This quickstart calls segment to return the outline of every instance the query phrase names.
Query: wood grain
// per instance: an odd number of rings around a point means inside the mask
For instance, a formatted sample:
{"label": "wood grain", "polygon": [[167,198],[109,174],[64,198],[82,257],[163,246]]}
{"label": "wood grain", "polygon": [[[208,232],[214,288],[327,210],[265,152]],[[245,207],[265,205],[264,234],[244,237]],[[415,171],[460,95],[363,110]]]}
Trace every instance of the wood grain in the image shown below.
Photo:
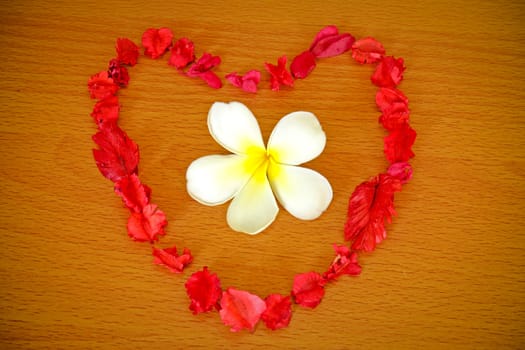
{"label": "wood grain", "polygon": [[[43,1],[3,1],[0,13],[0,137],[2,156],[0,171],[0,232],[2,239],[0,259],[0,347],[4,349],[274,348],[287,349],[473,348],[478,349],[524,348],[525,344],[524,212],[525,188],[525,96],[523,86],[525,79],[525,7],[521,1],[378,1],[374,2],[312,1],[208,1],[204,2],[134,1]],[[176,37],[187,36],[196,43],[197,53],[210,52],[223,58],[218,74],[263,68],[263,62],[275,62],[282,53],[292,57],[306,48],[317,31],[329,23],[360,37],[372,35],[383,42],[389,54],[404,57],[408,69],[401,87],[411,101],[412,125],[418,132],[414,179],[396,198],[398,216],[389,228],[387,240],[374,253],[362,255],[363,274],[356,278],[344,278],[328,288],[326,297],[316,310],[296,308],[289,328],[274,333],[260,326],[255,333],[230,333],[215,313],[191,316],[183,285],[188,275],[206,265],[219,274],[223,287],[234,286],[264,296],[271,292],[288,293],[295,273],[324,269],[332,258],[331,243],[341,242],[348,197],[356,185],[386,168],[382,147],[383,132],[377,124],[373,86],[368,82],[372,67],[355,65],[347,55],[321,61],[311,77],[280,93],[269,91],[267,75],[257,96],[246,94],[229,85],[215,92],[199,81],[185,78],[166,65],[167,56],[156,62],[145,58],[131,71],[131,85],[121,93],[121,125],[141,147],[141,179],[153,188],[153,199],[168,215],[169,229],[160,246],[175,244],[191,248],[197,260],[181,277],[151,263],[150,246],[129,241],[125,232],[126,214],[108,181],[99,176],[91,155],[94,126],[89,115],[93,105],[86,92],[87,77],[103,69],[114,54],[114,39],[126,36],[138,43],[145,28],[167,26],[174,30]],[[326,214],[314,222],[301,222],[283,211],[268,230],[255,237],[234,233],[225,225],[226,206],[204,207],[191,200],[185,190],[184,174],[189,163],[199,156],[222,151],[207,133],[206,114],[211,102],[237,100],[247,104],[258,116],[265,138],[282,115],[300,108],[317,114],[328,136],[326,151],[308,166],[328,175],[334,189],[334,200]]]}

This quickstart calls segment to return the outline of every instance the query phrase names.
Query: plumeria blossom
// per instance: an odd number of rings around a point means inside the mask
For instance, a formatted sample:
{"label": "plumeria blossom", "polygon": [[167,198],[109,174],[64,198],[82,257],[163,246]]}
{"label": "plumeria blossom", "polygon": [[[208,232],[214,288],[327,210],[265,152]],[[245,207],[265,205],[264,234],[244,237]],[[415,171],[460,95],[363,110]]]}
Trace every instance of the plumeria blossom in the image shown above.
{"label": "plumeria blossom", "polygon": [[186,173],[188,192],[192,198],[205,205],[220,205],[232,199],[227,212],[227,222],[233,230],[250,234],[256,234],[264,230],[274,221],[279,210],[275,197],[288,212],[297,218],[305,220],[314,220],[326,210],[332,199],[332,189],[327,179],[316,171],[298,166],[315,158],[324,150],[326,137],[316,116],[309,112],[300,111],[291,113],[283,117],[276,125],[265,147],[258,123],[251,111],[244,104],[237,102],[226,103],[216,102],[211,107],[208,116],[208,125],[210,133],[217,143],[233,154],[226,155],[211,155],[202,157],[192,162]]}

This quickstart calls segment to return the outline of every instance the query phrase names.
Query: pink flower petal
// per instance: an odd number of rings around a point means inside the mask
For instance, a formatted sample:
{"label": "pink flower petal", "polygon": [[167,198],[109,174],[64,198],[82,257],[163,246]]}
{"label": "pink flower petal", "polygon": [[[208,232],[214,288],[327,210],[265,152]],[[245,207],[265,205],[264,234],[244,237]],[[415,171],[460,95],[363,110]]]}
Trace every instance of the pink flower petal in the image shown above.
{"label": "pink flower petal", "polygon": [[167,224],[166,215],[154,204],[147,204],[141,213],[133,212],[128,220],[127,228],[128,230],[128,234],[133,240],[141,242],[152,242],[158,240],[158,236],[165,235],[164,228]]}
{"label": "pink flower petal", "polygon": [[344,53],[351,49],[353,42],[354,44],[355,38],[351,34],[347,33],[339,34],[337,27],[333,26],[327,26],[320,31],[316,36],[310,48],[310,50],[316,58],[326,58],[336,56]]}
{"label": "pink flower petal", "polygon": [[161,29],[150,28],[143,33],[142,40],[142,45],[144,48],[144,54],[154,59],[158,58],[165,53],[172,44],[173,34],[169,28],[159,28]]}
{"label": "pink flower petal", "polygon": [[235,332],[246,329],[253,331],[266,307],[266,303],[259,297],[248,292],[231,288],[229,288],[222,294],[220,316],[225,325],[231,326],[231,331]]}
{"label": "pink flower petal", "polygon": [[396,86],[402,81],[403,77],[403,73],[406,68],[404,65],[404,60],[401,58],[396,59],[391,56],[385,56],[380,62],[377,66],[376,69],[371,78],[372,83],[379,87],[390,87],[392,88]]}
{"label": "pink flower petal", "polygon": [[328,271],[323,274],[323,276],[327,281],[331,281],[337,279],[341,275],[345,274],[355,276],[360,274],[362,269],[357,260],[357,253],[350,250],[347,246],[341,245],[334,245],[334,249],[336,253],[336,257],[329,268]]}
{"label": "pink flower petal", "polygon": [[413,170],[411,166],[408,162],[399,162],[390,165],[387,171],[387,173],[391,176],[400,180],[402,184],[405,184],[411,180],[413,175]]}
{"label": "pink flower petal", "polygon": [[195,60],[194,50],[194,46],[193,42],[186,38],[181,38],[174,44],[171,50],[171,55],[168,64],[174,66],[178,69],[182,69]]}
{"label": "pink flower petal", "polygon": [[247,92],[256,93],[257,91],[257,86],[260,81],[261,75],[258,70],[250,70],[244,75],[238,75],[235,71],[225,76],[226,79],[234,86],[238,87]]}

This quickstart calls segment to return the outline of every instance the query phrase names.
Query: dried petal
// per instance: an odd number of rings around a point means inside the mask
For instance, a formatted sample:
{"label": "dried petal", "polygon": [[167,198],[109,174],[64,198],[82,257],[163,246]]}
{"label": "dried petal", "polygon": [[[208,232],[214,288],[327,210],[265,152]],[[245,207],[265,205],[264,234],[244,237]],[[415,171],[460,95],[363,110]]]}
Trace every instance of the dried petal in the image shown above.
{"label": "dried petal", "polygon": [[270,73],[271,77],[270,79],[271,83],[271,89],[275,91],[279,90],[281,85],[288,86],[293,86],[293,78],[290,73],[286,69],[286,64],[287,60],[286,56],[281,56],[278,60],[277,66],[269,63],[265,63],[265,69]]}
{"label": "dried petal", "polygon": [[225,325],[231,326],[231,331],[235,332],[246,329],[253,331],[266,307],[265,302],[260,297],[245,291],[229,288],[223,292],[221,303],[221,309],[219,312],[222,320]]}
{"label": "dried petal", "polygon": [[127,226],[128,234],[133,240],[141,242],[150,242],[158,240],[158,236],[165,235],[164,228],[167,224],[166,215],[154,204],[149,204],[144,207],[142,212],[133,212],[129,218]]}
{"label": "dried petal", "polygon": [[266,309],[261,316],[261,318],[265,323],[268,328],[274,330],[287,327],[289,324],[292,316],[291,303],[290,296],[284,296],[280,294],[272,294],[265,298]]}
{"label": "dried petal", "polygon": [[387,173],[391,176],[400,180],[402,184],[404,184],[410,181],[413,175],[413,170],[411,166],[408,162],[399,162],[390,165],[387,171]]}
{"label": "dried petal", "polygon": [[233,85],[242,89],[247,92],[256,93],[257,91],[257,86],[260,81],[261,75],[258,70],[250,70],[244,75],[238,75],[235,71],[225,76],[226,79]]}
{"label": "dried petal", "polygon": [[97,102],[94,107],[93,111],[91,115],[99,128],[102,129],[106,124],[111,123],[116,123],[118,119],[119,115],[120,107],[117,96],[111,96]]}
{"label": "dried petal", "polygon": [[217,66],[222,62],[219,56],[213,56],[208,53],[204,53],[202,57],[198,59],[198,61],[192,65],[186,74],[190,77],[197,77],[203,79],[210,87],[218,89],[222,87],[222,83],[220,79],[211,69]]}
{"label": "dried petal", "polygon": [[170,248],[160,249],[153,247],[152,250],[152,254],[154,257],[153,263],[166,266],[170,270],[175,273],[179,273],[183,272],[184,268],[192,262],[193,258],[189,249],[184,248],[182,256],[178,254],[176,246]]}
{"label": "dried petal", "polygon": [[309,272],[307,273],[299,274],[294,277],[293,289],[291,294],[295,298],[295,302],[300,305],[304,307],[315,308],[321,301],[325,293],[324,286],[326,284],[326,280],[317,272]]}
{"label": "dried petal", "polygon": [[290,69],[292,74],[295,79],[303,79],[307,77],[313,70],[316,66],[315,57],[311,51],[307,50],[295,57],[291,64]]}
{"label": "dried petal", "polygon": [[218,309],[218,302],[222,294],[222,291],[220,285],[220,281],[216,274],[213,274],[209,272],[207,267],[205,266],[202,271],[194,272],[188,279],[185,285],[188,295],[191,301],[190,308],[194,314],[211,311],[214,307]]}
{"label": "dried petal", "polygon": [[376,103],[382,114],[379,119],[379,122],[388,130],[396,129],[404,124],[408,123],[409,119],[408,99],[402,92],[394,88],[380,88],[376,95]]}
{"label": "dried petal", "polygon": [[108,72],[108,76],[113,79],[114,83],[119,85],[122,86],[127,86],[129,82],[129,74],[127,70],[123,65],[122,67],[117,59],[112,59],[109,63]]}
{"label": "dried petal", "polygon": [[354,44],[355,38],[351,34],[347,33],[339,34],[338,30],[336,26],[327,26],[320,31],[316,36],[310,48],[310,50],[316,58],[326,58],[339,55],[351,49],[353,42]]}
{"label": "dried petal", "polygon": [[101,148],[92,150],[98,168],[103,176],[114,182],[118,182],[121,178],[137,173],[137,169],[139,160],[139,153],[138,146],[115,124],[106,124],[98,133],[93,136],[93,141]]}
{"label": "dried petal", "polygon": [[174,66],[178,69],[182,69],[195,60],[194,49],[194,43],[187,38],[182,38],[177,40],[173,46],[171,50],[171,55],[168,64]]}
{"label": "dried petal", "polygon": [[413,129],[406,123],[392,130],[391,130],[389,135],[384,138],[384,152],[386,156],[390,163],[404,162],[415,156],[411,148],[415,141],[417,135],[414,129]]}
{"label": "dried petal", "polygon": [[113,79],[109,76],[107,71],[102,71],[90,77],[88,81],[88,87],[91,99],[97,99],[101,100],[116,94],[119,87],[115,83]]}
{"label": "dried petal", "polygon": [[350,250],[347,246],[341,245],[334,245],[334,249],[336,253],[336,257],[327,271],[322,275],[328,281],[334,280],[341,275],[345,274],[355,276],[360,274],[362,269],[357,260],[357,253]]}
{"label": "dried petal", "polygon": [[168,50],[172,43],[173,36],[172,31],[168,28],[162,28],[158,29],[150,28],[143,33],[142,40],[142,45],[144,48],[144,54],[154,59],[158,58]]}
{"label": "dried petal", "polygon": [[385,53],[385,49],[381,43],[375,39],[370,37],[368,37],[355,41],[352,47],[352,57],[358,62],[362,64],[372,63],[379,62],[383,57]]}
{"label": "dried petal", "polygon": [[151,192],[151,189],[147,186],[141,183],[138,176],[135,174],[129,175],[131,176],[122,177],[119,181],[115,183],[115,193],[121,197],[125,205],[130,211],[139,213],[143,211],[144,207],[149,204]]}
{"label": "dried petal", "polygon": [[352,249],[356,250],[373,251],[378,243],[386,238],[385,220],[391,223],[391,217],[396,214],[393,206],[394,193],[401,190],[401,183],[398,179],[386,174],[380,174],[358,185],[352,194],[349,201],[347,221],[344,228],[346,240],[353,240]]}
{"label": "dried petal", "polygon": [[125,38],[118,38],[116,44],[117,59],[120,64],[126,64],[132,66],[134,66],[137,62],[139,54],[139,47],[133,42],[129,39]]}
{"label": "dried petal", "polygon": [[371,78],[372,83],[380,87],[395,87],[402,81],[403,77],[403,73],[406,68],[403,64],[404,64],[404,60],[401,58],[396,59],[391,56],[386,56],[381,60]]}

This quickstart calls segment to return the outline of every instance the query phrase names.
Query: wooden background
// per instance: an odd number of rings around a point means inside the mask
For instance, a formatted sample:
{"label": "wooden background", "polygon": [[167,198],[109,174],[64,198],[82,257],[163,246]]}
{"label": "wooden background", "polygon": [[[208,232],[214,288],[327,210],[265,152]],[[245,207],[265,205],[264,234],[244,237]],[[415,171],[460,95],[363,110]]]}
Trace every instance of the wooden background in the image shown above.
{"label": "wooden background", "polygon": [[[525,191],[525,26],[525,7],[522,1],[447,1],[155,1],[14,1],[2,1],[0,21],[0,182],[0,349],[156,349],[271,348],[294,349],[393,349],[448,348],[496,349],[525,347],[524,207]],[[374,253],[362,255],[363,274],[357,278],[346,277],[328,287],[326,297],[314,311],[296,307],[290,327],[273,333],[260,324],[255,333],[231,333],[215,313],[192,316],[183,284],[189,275],[206,265],[219,274],[224,287],[233,286],[264,296],[271,292],[288,293],[295,273],[324,270],[333,258],[331,243],[341,243],[348,197],[356,185],[387,168],[382,152],[383,130],[378,126],[369,66],[358,66],[347,55],[321,61],[311,77],[280,93],[269,91],[266,73],[257,97],[227,85],[216,92],[197,80],[185,78],[166,65],[167,55],[157,62],[143,57],[131,73],[131,85],[121,92],[121,125],[141,147],[141,179],[153,188],[153,199],[169,217],[168,233],[160,244],[191,248],[196,260],[182,276],[152,264],[149,245],[132,242],[126,235],[127,212],[112,191],[112,185],[99,174],[91,155],[94,126],[89,115],[94,102],[88,98],[86,83],[89,76],[104,69],[114,54],[115,39],[125,36],[139,43],[142,32],[149,27],[171,27],[177,37],[187,36],[195,42],[198,55],[205,51],[222,56],[218,74],[259,69],[284,53],[291,57],[307,48],[318,29],[333,23],[359,38],[371,35],[383,42],[389,54],[404,57],[408,70],[400,87],[410,99],[413,127],[418,131],[414,179],[396,198],[398,213],[385,241]],[[226,205],[207,208],[190,199],[185,190],[185,169],[197,157],[222,151],[207,132],[206,113],[213,101],[242,101],[256,113],[266,138],[280,116],[295,110],[309,110],[318,116],[329,138],[324,154],[307,165],[327,175],[334,189],[334,200],[326,214],[314,222],[301,222],[282,210],[274,224],[262,234],[253,237],[233,232],[226,226]]]}

